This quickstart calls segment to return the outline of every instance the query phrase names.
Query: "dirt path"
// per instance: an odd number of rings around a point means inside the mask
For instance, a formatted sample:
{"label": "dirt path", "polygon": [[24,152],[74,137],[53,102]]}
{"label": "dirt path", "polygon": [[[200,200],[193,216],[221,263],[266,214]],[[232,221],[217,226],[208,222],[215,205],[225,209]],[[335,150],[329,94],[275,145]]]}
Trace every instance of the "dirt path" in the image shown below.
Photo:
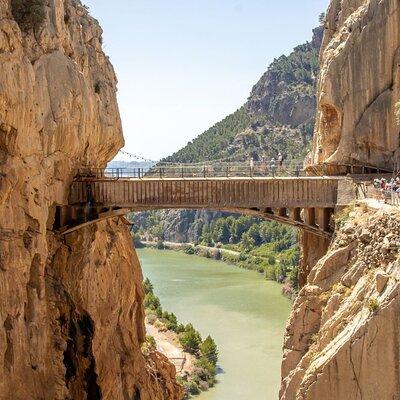
{"label": "dirt path", "polygon": [[178,341],[178,336],[174,332],[168,331],[160,331],[153,325],[146,323],[146,330],[148,335],[154,337],[158,351],[166,356],[175,366],[178,373],[183,374],[192,372],[194,367],[194,358],[191,354],[184,352]]}

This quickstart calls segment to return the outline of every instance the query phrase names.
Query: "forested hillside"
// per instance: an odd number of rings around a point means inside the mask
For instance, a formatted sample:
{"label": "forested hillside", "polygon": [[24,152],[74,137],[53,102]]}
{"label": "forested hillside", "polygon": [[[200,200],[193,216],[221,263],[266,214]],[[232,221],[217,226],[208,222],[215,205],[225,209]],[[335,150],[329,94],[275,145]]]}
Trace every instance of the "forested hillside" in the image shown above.
{"label": "forested hillside", "polygon": [[161,161],[170,162],[197,162],[224,159],[231,161],[244,160],[251,156],[256,160],[263,156],[269,157],[276,156],[278,152],[282,152],[285,157],[295,158],[304,157],[308,149],[313,132],[316,103],[315,94],[315,85],[319,69],[318,58],[322,39],[323,27],[314,28],[312,41],[299,46],[288,56],[283,55],[272,62],[267,71],[255,85],[252,90],[247,102],[239,109],[200,135],[176,153]]}

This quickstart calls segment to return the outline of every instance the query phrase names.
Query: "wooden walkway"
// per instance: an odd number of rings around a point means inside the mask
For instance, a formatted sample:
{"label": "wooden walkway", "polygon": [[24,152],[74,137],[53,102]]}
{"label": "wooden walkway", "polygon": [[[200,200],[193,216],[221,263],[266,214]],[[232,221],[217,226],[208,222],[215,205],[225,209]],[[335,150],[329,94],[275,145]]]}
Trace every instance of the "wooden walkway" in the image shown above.
{"label": "wooden walkway", "polygon": [[67,233],[99,220],[125,214],[130,211],[137,211],[157,209],[207,209],[221,211],[226,211],[258,216],[292,225],[319,235],[328,236],[333,232],[332,216],[337,208],[347,205],[355,196],[355,187],[352,180],[341,177],[290,177],[284,178],[260,177],[258,178],[183,178],[116,179],[83,179],[72,182],[68,206],[60,207],[58,211],[58,227],[61,232]]}

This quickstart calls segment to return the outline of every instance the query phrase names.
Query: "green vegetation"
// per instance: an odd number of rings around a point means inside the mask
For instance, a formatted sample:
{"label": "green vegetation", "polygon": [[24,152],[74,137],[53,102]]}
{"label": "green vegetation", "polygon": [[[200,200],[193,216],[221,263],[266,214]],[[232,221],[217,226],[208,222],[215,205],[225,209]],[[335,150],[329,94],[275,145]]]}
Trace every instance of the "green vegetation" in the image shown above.
{"label": "green vegetation", "polygon": [[299,252],[297,234],[295,230],[291,228],[275,222],[266,221],[262,221],[255,217],[243,216],[237,218],[230,216],[225,218],[221,218],[204,225],[200,243],[209,246],[215,246],[235,251],[240,253],[239,258],[230,256],[223,253],[220,259],[235,264],[242,268],[256,270],[261,273],[264,273],[267,279],[282,282],[287,281],[295,292],[298,287],[297,271],[298,273]]}
{"label": "green vegetation", "polygon": [[11,0],[11,8],[13,16],[16,21],[24,32],[30,29],[35,29],[39,27],[44,22],[45,18],[45,11],[44,0]]}
{"label": "green vegetation", "polygon": [[[245,269],[254,270],[264,274],[267,279],[285,283],[284,292],[288,297],[292,297],[298,290],[298,266],[300,255],[296,230],[276,222],[262,220],[251,216],[231,216],[218,218],[203,225],[202,231],[195,245],[186,245],[182,249],[186,254],[218,259]],[[157,213],[150,213],[145,220],[144,226],[135,228],[134,237],[149,235],[157,244],[157,248],[164,248],[163,217],[157,217]],[[154,302],[154,298],[148,300]],[[161,235],[161,237],[152,235]]]}
{"label": "green vegetation", "polygon": [[184,327],[184,331],[180,333],[180,335],[179,339],[182,346],[185,351],[194,355],[198,354],[200,349],[200,345],[202,344],[202,340],[201,336],[198,331],[196,331],[192,325],[193,324],[188,324]]}
{"label": "green vegetation", "polygon": [[[179,323],[175,314],[163,310],[159,298],[155,295],[153,286],[148,277],[143,283],[145,294],[144,306],[146,311],[147,321],[152,324],[159,320],[168,329],[178,334],[180,343],[185,352],[192,354],[196,358],[194,370],[190,377],[182,377],[178,376],[178,381],[184,388],[186,392],[186,399],[192,395],[196,395],[214,385],[216,381],[216,375],[217,371],[216,367],[218,359],[218,350],[215,341],[209,336],[203,341],[199,332],[190,324],[184,325]],[[156,343],[153,337],[147,336],[145,344],[141,347],[144,352],[154,351],[156,347]]]}
{"label": "green vegetation", "polygon": [[216,366],[218,358],[218,350],[215,341],[210,337],[212,336],[209,336],[201,343],[200,348],[200,352],[207,358],[209,362]]}
{"label": "green vegetation", "polygon": [[377,299],[375,298],[370,298],[367,303],[368,309],[371,311],[369,312],[375,313],[379,308],[379,303]]}
{"label": "green vegetation", "polygon": [[[314,127],[315,101],[315,89],[316,79],[319,73],[319,53],[323,30],[321,25],[314,30],[314,37],[312,41],[296,47],[291,54],[282,56],[274,60],[267,71],[255,85],[246,104],[204,132],[180,150],[162,161],[184,163],[217,160],[237,161],[247,159],[251,156],[256,160],[264,156],[268,158],[276,157],[278,152],[282,152],[286,159],[304,157],[309,149]],[[323,24],[325,17],[321,15],[319,23]]]}
{"label": "green vegetation", "polygon": [[243,107],[242,107],[221,121],[217,123],[192,141],[187,144],[187,146],[162,161],[167,162],[189,163],[192,162],[207,161],[221,158],[221,156],[229,156],[229,154],[225,154],[225,150],[234,139],[237,134],[243,131],[249,126],[253,119],[249,112]]}
{"label": "green vegetation", "polygon": [[348,220],[349,220],[351,212],[353,212],[355,208],[356,204],[357,203],[353,201],[346,207],[337,213],[336,212],[335,218],[335,222],[338,228],[339,228],[343,227]]}
{"label": "green vegetation", "polygon": [[156,347],[156,342],[153,336],[147,335],[146,337],[146,341],[142,344],[141,349],[144,354],[147,354],[151,352],[151,351],[155,351]]}

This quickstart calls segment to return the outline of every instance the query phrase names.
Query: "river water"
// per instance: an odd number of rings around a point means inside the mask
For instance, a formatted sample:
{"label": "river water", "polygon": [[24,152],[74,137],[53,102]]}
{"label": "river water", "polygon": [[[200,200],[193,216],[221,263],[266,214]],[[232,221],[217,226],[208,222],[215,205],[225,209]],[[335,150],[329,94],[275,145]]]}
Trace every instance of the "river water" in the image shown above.
{"label": "river water", "polygon": [[209,333],[215,340],[219,349],[219,365],[223,372],[218,375],[218,382],[215,387],[197,397],[196,400],[271,400],[278,399],[280,380],[280,366],[282,354],[282,343],[285,324],[291,308],[290,301],[281,295],[281,287],[276,283],[266,281],[260,274],[231,266],[221,262],[177,252],[148,249],[139,249],[138,254],[142,265],[144,276],[150,278],[165,310],[174,312],[182,323],[191,322],[205,338]]}

